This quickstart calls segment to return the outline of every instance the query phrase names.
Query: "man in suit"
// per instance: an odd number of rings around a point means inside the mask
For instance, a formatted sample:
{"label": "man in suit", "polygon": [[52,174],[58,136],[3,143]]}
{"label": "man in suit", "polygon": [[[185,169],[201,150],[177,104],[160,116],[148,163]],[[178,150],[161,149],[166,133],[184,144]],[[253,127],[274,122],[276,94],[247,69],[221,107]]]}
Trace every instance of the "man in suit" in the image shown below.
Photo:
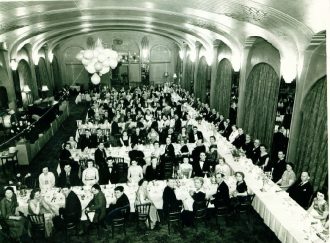
{"label": "man in suit", "polygon": [[167,185],[164,189],[162,199],[163,197],[163,207],[164,215],[167,216],[170,211],[174,211],[179,209],[179,207],[182,203],[182,201],[177,199],[175,194],[174,189],[175,181],[172,179],[168,179],[167,181]]}
{"label": "man in suit", "polygon": [[251,140],[251,136],[248,134],[246,134],[245,137],[245,142],[242,146],[242,150],[244,151],[247,158],[251,158],[252,156],[253,146],[254,148],[253,142]]}
{"label": "man in suit", "polygon": [[76,186],[81,185],[81,182],[78,176],[77,172],[73,171],[70,164],[65,164],[64,169],[65,170],[61,172],[58,178],[57,186],[62,187],[66,185]]}
{"label": "man in suit", "polygon": [[93,143],[91,134],[90,130],[85,130],[85,134],[80,135],[78,143],[79,145],[79,149],[80,147],[82,151],[83,150],[87,147],[90,148],[92,147],[92,143]]}
{"label": "man in suit", "polygon": [[309,202],[313,193],[313,188],[310,182],[309,181],[310,178],[308,172],[302,172],[301,175],[301,180],[293,184],[287,191],[288,193],[289,191],[289,196],[294,200],[302,207],[306,210],[309,206]]}
{"label": "man in suit", "polygon": [[254,146],[251,152],[251,159],[254,165],[255,164],[256,164],[260,157],[260,152],[261,154],[260,147],[260,141],[259,139],[255,139],[254,142]]}
{"label": "man in suit", "polygon": [[206,160],[206,156],[205,152],[201,152],[199,161],[195,162],[193,162],[193,176],[198,177],[204,177],[205,174],[203,173],[208,173],[210,171],[209,162],[208,164]]}
{"label": "man in suit", "polygon": [[106,184],[108,183],[106,173],[107,175],[108,166],[106,162],[106,158],[107,158],[106,152],[104,148],[104,144],[102,143],[100,143],[95,151],[94,156],[95,160],[95,164],[98,166],[99,170],[99,183],[102,184]]}
{"label": "man in suit", "polygon": [[203,135],[199,130],[198,132],[197,126],[194,126],[192,132],[189,133],[189,143],[195,143],[197,140],[202,139],[203,141]]}
{"label": "man in suit", "polygon": [[242,128],[238,128],[238,135],[234,140],[232,143],[237,149],[240,149],[245,143],[245,136],[244,132]]}
{"label": "man in suit", "polygon": [[191,154],[192,160],[193,158],[193,163],[197,162],[199,160],[200,156],[200,155],[202,152],[206,153],[206,148],[204,144],[202,143],[202,139],[198,139],[196,143],[196,147],[193,150]]}
{"label": "man in suit", "polygon": [[286,169],[286,167],[285,154],[281,151],[279,151],[278,154],[278,159],[272,166],[272,179],[275,183],[279,181],[282,177],[283,174]]}
{"label": "man in suit", "polygon": [[119,210],[125,207],[127,207],[127,214],[129,214],[130,210],[130,204],[129,200],[127,196],[124,192],[124,187],[122,186],[117,186],[114,190],[116,201],[111,203],[110,204],[108,209],[107,210],[106,222],[111,222],[113,218],[115,218],[118,214],[120,212]]}
{"label": "man in suit", "polygon": [[138,148],[138,144],[132,143],[131,146],[132,146],[132,150],[131,151],[130,150],[128,154],[131,161],[134,160],[136,160],[140,166],[146,165],[144,164],[146,163],[144,159],[145,155],[144,155],[143,151],[139,150]]}
{"label": "man in suit", "polygon": [[145,134],[139,127],[136,127],[134,132],[131,137],[131,143],[138,144],[145,144],[146,139]]}
{"label": "man in suit", "polygon": [[64,208],[60,208],[59,211],[59,216],[55,216],[53,220],[55,228],[60,229],[64,227],[66,221],[67,222],[71,222],[78,223],[80,220],[82,212],[82,208],[81,203],[77,195],[71,190],[71,184],[67,184],[62,187],[62,193],[64,194],[65,198],[65,204]]}
{"label": "man in suit", "polygon": [[173,144],[171,142],[171,137],[167,137],[166,140],[165,152],[164,152],[163,156],[166,158],[171,159],[169,158],[173,159],[175,156],[175,150]]}
{"label": "man in suit", "polygon": [[[91,190],[93,194],[93,198],[88,204],[85,211],[87,216],[91,222],[96,223],[102,223],[106,215],[106,199],[104,193],[102,192],[99,184],[94,184],[91,189]],[[92,220],[90,218],[90,212],[95,212],[94,216]]]}
{"label": "man in suit", "polygon": [[225,175],[221,173],[217,173],[216,176],[216,181],[218,185],[217,191],[216,194],[213,195],[213,199],[211,200],[212,204],[214,204],[217,209],[217,207],[228,206],[229,204],[229,190],[228,186],[225,182],[224,179]]}

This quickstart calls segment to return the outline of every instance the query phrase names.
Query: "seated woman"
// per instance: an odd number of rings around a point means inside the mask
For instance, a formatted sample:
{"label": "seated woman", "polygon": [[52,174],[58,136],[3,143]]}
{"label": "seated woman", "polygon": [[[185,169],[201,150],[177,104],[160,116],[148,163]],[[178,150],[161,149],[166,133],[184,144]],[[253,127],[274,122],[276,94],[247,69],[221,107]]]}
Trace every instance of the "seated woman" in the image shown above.
{"label": "seated woman", "polygon": [[191,178],[192,171],[193,169],[191,164],[189,164],[189,158],[186,156],[184,156],[183,159],[183,163],[181,164],[179,164],[179,170],[180,170],[183,177],[183,178],[187,178],[187,179]]}
{"label": "seated woman", "polygon": [[41,195],[41,190],[38,188],[32,190],[30,195],[30,199],[28,202],[28,213],[31,215],[35,215],[44,214],[45,219],[45,223],[46,235],[50,236],[52,231],[53,225],[52,218],[57,214],[55,209],[54,209],[50,203],[46,202],[42,196]]}
{"label": "seated woman", "polygon": [[230,176],[231,172],[231,170],[227,163],[226,163],[224,158],[220,157],[222,158],[219,158],[218,163],[215,167],[215,174],[220,173],[225,175],[225,178],[228,178]]}
{"label": "seated woman", "polygon": [[87,163],[87,168],[83,171],[82,176],[82,180],[83,184],[87,186],[91,186],[98,183],[99,181],[99,171],[95,168],[93,160],[88,160]]}
{"label": "seated woman", "polygon": [[182,141],[184,138],[187,142],[188,138],[188,133],[186,127],[182,127],[181,130],[181,131],[178,135],[177,139],[178,141]]}
{"label": "seated woman", "polygon": [[266,145],[260,145],[260,156],[256,164],[258,166],[262,168],[263,169],[267,168],[268,166],[269,159],[269,155],[265,146]]}
{"label": "seated woman", "polygon": [[0,202],[0,214],[1,216],[5,221],[9,228],[9,233],[10,237],[18,241],[22,235],[24,231],[24,227],[25,221],[23,217],[19,216],[18,205],[16,194],[15,195],[14,190],[12,187],[9,187],[5,188],[5,196]]}
{"label": "seated woman", "polygon": [[180,150],[180,155],[183,156],[189,156],[189,150],[187,144],[187,138],[184,138],[180,140],[179,139],[181,147]]}
{"label": "seated woman", "polygon": [[132,160],[131,163],[130,167],[128,169],[128,173],[127,178],[129,182],[134,183],[138,183],[143,177],[143,171],[141,166],[139,166],[136,160]]}
{"label": "seated woman", "polygon": [[130,145],[130,140],[131,140],[129,135],[128,134],[126,130],[124,130],[120,138],[120,142],[122,147],[125,146],[125,147],[129,147]]}
{"label": "seated woman", "polygon": [[326,200],[326,196],[324,192],[321,192],[320,189],[317,193],[316,197],[314,199],[312,204],[308,210],[308,211],[312,216],[313,218],[321,220],[323,222],[325,222],[329,214],[329,208],[328,203]]}
{"label": "seated woman", "polygon": [[[135,205],[140,205],[142,204],[151,203],[149,214],[150,220],[151,221],[150,223],[151,229],[154,229],[157,222],[161,222],[160,221],[157,209],[156,208],[152,201],[150,200],[147,188],[148,184],[148,181],[141,179],[138,184],[139,187],[136,193],[136,196]],[[148,225],[148,222],[145,223]]]}
{"label": "seated woman", "polygon": [[159,141],[159,135],[154,128],[150,128],[150,131],[147,136],[149,143],[152,144],[157,141]]}
{"label": "seated woman", "polygon": [[283,174],[281,179],[277,182],[275,183],[279,185],[283,190],[287,190],[296,180],[296,176],[294,171],[293,170],[293,166],[295,166],[291,163],[287,163],[286,165],[286,169]]}
{"label": "seated woman", "polygon": [[[183,210],[181,215],[182,217],[182,221],[184,225],[189,226],[193,225],[194,213],[198,210],[206,207],[206,195],[203,191],[202,189],[204,181],[203,178],[199,177],[194,177],[194,182],[195,190],[190,190],[189,193],[191,197],[184,200],[183,199],[184,210]],[[192,197],[193,203],[191,208],[191,206],[191,199]]]}
{"label": "seated woman", "polygon": [[245,176],[243,172],[237,172],[235,173],[236,183],[236,189],[232,194],[232,198],[230,199],[230,203],[231,205],[233,210],[234,210],[242,203],[246,202],[247,198],[248,195],[246,182],[244,180]]}
{"label": "seated woman", "polygon": [[69,139],[70,140],[66,143],[69,143],[72,149],[76,149],[77,147],[77,142],[75,141],[73,136],[70,136]]}

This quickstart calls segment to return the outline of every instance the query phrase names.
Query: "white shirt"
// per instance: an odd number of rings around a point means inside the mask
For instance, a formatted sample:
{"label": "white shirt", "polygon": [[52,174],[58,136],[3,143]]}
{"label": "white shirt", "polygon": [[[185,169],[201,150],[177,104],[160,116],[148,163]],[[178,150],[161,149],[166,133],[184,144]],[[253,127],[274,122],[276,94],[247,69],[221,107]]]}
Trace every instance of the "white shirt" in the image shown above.
{"label": "white shirt", "polygon": [[236,137],[239,135],[238,130],[234,131],[230,134],[230,135],[228,139],[230,142],[231,143],[233,143]]}
{"label": "white shirt", "polygon": [[53,188],[55,185],[55,177],[53,173],[52,172],[48,172],[46,175],[43,173],[42,172],[39,176],[39,186],[41,190],[44,190]]}

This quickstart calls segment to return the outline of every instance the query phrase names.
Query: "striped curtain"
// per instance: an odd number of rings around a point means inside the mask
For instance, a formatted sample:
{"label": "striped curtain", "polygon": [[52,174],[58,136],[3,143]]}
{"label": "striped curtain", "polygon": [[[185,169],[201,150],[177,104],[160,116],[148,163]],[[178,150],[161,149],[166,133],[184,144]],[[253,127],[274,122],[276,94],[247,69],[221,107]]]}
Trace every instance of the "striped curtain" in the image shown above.
{"label": "striped curtain", "polygon": [[41,87],[42,85],[47,85],[50,91],[51,89],[52,91],[51,83],[49,75],[47,68],[46,63],[44,58],[40,58],[38,63],[39,71],[40,84],[38,82],[38,88],[40,89],[42,88],[39,86],[41,83]]}
{"label": "striped curtain", "polygon": [[56,57],[54,55],[52,63],[52,69],[54,80],[55,89],[59,90],[62,84],[62,83],[59,67],[58,62]]}
{"label": "striped curtain", "polygon": [[302,104],[302,120],[296,157],[296,166],[295,171],[299,174],[303,171],[307,171],[310,173],[311,181],[315,189],[322,187],[327,176],[328,168],[328,164],[327,149],[328,145],[327,126],[327,109],[326,105],[327,99],[327,89],[326,76],[316,82],[307,94]]}
{"label": "striped curtain", "polygon": [[207,77],[207,63],[205,57],[202,57],[199,63],[198,67],[197,76],[197,80],[195,80],[194,90],[194,94],[195,92],[197,98],[200,98],[201,102],[205,102],[206,101],[206,97]]}
{"label": "striped curtain", "polygon": [[183,81],[183,86],[185,90],[191,91],[191,82],[193,79],[193,64],[189,57],[189,55],[187,58],[185,72],[185,79]]}
{"label": "striped curtain", "polygon": [[216,110],[225,117],[228,118],[229,116],[230,103],[231,95],[232,75],[233,71],[232,70],[232,66],[229,60],[227,59],[222,59],[218,64],[216,81],[215,88],[212,92],[213,97]]}
{"label": "striped curtain", "polygon": [[243,129],[253,137],[258,139],[269,148],[272,140],[273,132],[275,123],[277,103],[279,91],[280,79],[273,68],[269,64],[261,63],[254,66],[250,73],[246,82],[246,88],[244,96],[245,96],[242,112],[244,113],[243,118]]}

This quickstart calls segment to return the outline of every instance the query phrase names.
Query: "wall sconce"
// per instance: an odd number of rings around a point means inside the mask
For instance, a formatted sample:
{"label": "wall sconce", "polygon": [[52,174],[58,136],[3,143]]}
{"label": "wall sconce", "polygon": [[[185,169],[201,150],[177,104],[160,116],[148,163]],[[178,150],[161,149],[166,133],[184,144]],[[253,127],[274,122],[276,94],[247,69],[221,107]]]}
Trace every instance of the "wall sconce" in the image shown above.
{"label": "wall sconce", "polygon": [[14,71],[16,71],[18,66],[18,64],[16,60],[17,59],[11,59],[10,64],[11,69]]}
{"label": "wall sconce", "polygon": [[173,75],[173,79],[176,79],[177,78],[177,74],[175,72]]}
{"label": "wall sconce", "polygon": [[47,85],[42,85],[42,87],[41,91],[45,92],[49,91],[49,89]]}
{"label": "wall sconce", "polygon": [[50,62],[51,63],[52,63],[54,55],[52,52],[49,52],[48,54],[48,58]]}
{"label": "wall sconce", "polygon": [[26,93],[30,93],[31,91],[31,90],[28,85],[24,85],[24,86],[22,91]]}
{"label": "wall sconce", "polygon": [[166,79],[169,75],[168,72],[164,72],[164,76]]}

